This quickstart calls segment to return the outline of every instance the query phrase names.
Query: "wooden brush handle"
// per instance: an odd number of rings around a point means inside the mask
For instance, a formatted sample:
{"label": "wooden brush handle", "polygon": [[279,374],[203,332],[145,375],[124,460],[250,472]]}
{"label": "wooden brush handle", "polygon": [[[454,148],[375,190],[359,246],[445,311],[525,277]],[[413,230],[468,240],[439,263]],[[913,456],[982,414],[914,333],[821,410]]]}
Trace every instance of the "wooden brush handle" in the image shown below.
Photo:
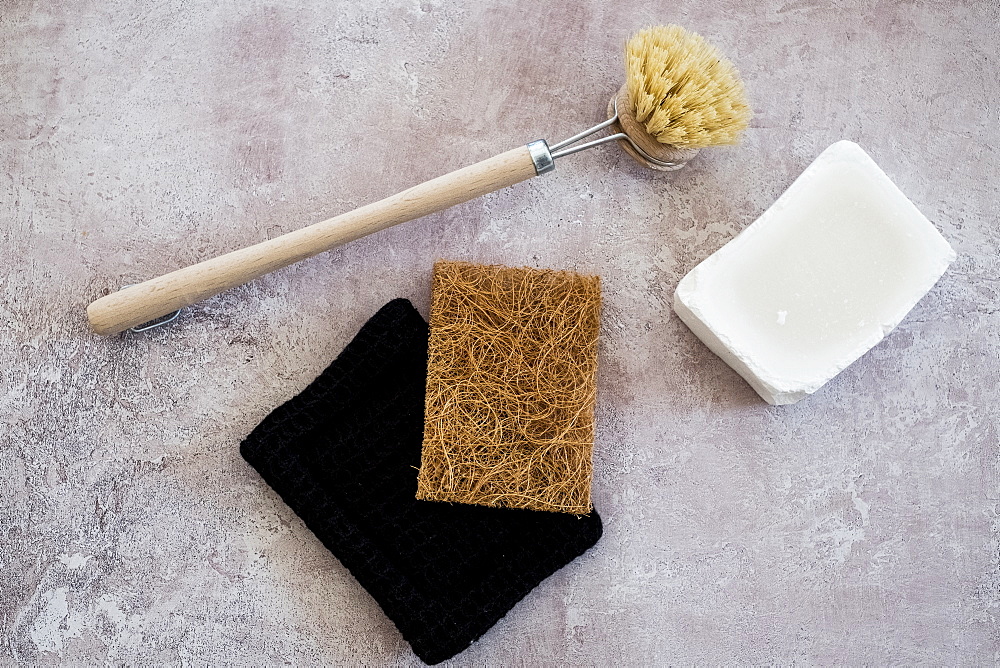
{"label": "wooden brush handle", "polygon": [[113,334],[149,321],[285,266],[382,229],[436,212],[514,184],[536,175],[536,168],[528,147],[523,146],[431,180],[379,201],[264,242],[211,259],[123,289],[94,301],[86,310],[93,331],[103,335]]}

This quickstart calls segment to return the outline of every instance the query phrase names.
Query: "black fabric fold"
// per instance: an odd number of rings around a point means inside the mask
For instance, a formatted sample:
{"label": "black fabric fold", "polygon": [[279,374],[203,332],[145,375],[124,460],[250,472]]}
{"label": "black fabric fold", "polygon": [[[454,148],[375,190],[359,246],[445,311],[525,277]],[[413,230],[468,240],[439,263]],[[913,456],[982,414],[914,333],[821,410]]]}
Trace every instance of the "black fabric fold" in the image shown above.
{"label": "black fabric fold", "polygon": [[596,544],[603,531],[597,510],[586,516],[418,501],[415,496],[422,438],[428,331],[427,324],[407,300],[397,298],[371,318],[335,361],[307,389],[272,412],[241,444],[241,454],[375,599],[422,661],[433,665],[466,649],[544,579]]}

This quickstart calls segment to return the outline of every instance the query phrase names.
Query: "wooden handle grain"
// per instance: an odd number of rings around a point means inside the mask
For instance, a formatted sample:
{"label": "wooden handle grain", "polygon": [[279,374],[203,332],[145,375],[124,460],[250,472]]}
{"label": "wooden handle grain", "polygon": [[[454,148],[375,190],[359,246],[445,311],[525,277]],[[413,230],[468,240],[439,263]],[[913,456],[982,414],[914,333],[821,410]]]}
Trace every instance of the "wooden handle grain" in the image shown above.
{"label": "wooden handle grain", "polygon": [[113,334],[149,321],[288,265],[385,228],[439,211],[536,176],[535,166],[527,147],[521,147],[431,180],[379,201],[267,241],[208,260],[126,288],[96,300],[86,309],[93,331],[103,335]]}

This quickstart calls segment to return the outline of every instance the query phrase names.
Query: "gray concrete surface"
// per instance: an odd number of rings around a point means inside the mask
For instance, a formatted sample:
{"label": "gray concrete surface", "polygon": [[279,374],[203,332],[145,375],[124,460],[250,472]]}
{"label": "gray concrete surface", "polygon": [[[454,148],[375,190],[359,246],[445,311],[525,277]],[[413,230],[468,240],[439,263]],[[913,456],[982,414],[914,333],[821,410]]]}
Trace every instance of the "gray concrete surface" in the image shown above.
{"label": "gray concrete surface", "polygon": [[[436,257],[582,270],[603,275],[605,294],[594,495],[608,528],[598,547],[543,584],[454,664],[458,665],[909,664],[981,665],[1000,662],[1000,472],[997,407],[1000,396],[997,189],[1000,10],[996,2],[871,1],[476,2],[166,0],[161,2],[0,0],[0,648],[4,664],[419,664],[375,603],[238,456],[238,443],[265,414],[308,384],[384,301],[403,295],[427,312],[431,263]],[[890,337],[815,395],[792,407],[771,408],[681,325],[668,304],[680,276],[754,220],[823,148],[842,137],[860,142],[960,253],[951,270]],[[100,338],[87,332],[84,305],[111,289],[322,219],[528,140],[565,137],[597,120],[622,78],[620,45],[639,26],[675,21],[705,34],[734,59],[745,77],[757,114],[742,146],[708,151],[680,173],[644,172],[615,147],[562,161],[556,173],[349,245],[205,302],[187,311],[176,326],[147,335]]]}

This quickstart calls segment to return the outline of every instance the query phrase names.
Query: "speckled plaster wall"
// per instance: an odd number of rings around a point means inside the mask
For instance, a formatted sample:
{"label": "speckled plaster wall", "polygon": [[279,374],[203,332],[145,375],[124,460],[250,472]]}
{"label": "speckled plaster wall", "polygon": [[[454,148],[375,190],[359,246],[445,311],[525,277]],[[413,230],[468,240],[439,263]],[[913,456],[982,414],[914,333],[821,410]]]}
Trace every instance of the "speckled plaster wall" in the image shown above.
{"label": "speckled plaster wall", "polygon": [[[456,663],[460,665],[629,665],[746,663],[982,665],[1000,661],[1000,536],[998,240],[1000,11],[996,2],[929,1],[423,2],[0,1],[0,662],[11,664],[419,664],[374,602],[238,456],[238,443],[266,413],[307,385],[384,301],[407,296],[426,314],[431,263],[440,257],[600,273],[605,287],[594,496],[607,528],[599,546],[538,588]],[[891,336],[815,395],[792,407],[769,407],[681,324],[668,305],[680,277],[758,216],[823,148],[842,137],[859,141],[958,250],[958,261]],[[199,304],[172,326],[143,336],[96,337],[86,328],[84,306],[106,291],[320,220],[533,138],[562,138],[596,121],[622,77],[619,52],[626,35],[647,23],[679,22],[706,35],[731,56],[744,74],[757,115],[741,146],[710,151],[674,175],[646,172],[613,147],[567,159],[550,175],[354,243]]]}

